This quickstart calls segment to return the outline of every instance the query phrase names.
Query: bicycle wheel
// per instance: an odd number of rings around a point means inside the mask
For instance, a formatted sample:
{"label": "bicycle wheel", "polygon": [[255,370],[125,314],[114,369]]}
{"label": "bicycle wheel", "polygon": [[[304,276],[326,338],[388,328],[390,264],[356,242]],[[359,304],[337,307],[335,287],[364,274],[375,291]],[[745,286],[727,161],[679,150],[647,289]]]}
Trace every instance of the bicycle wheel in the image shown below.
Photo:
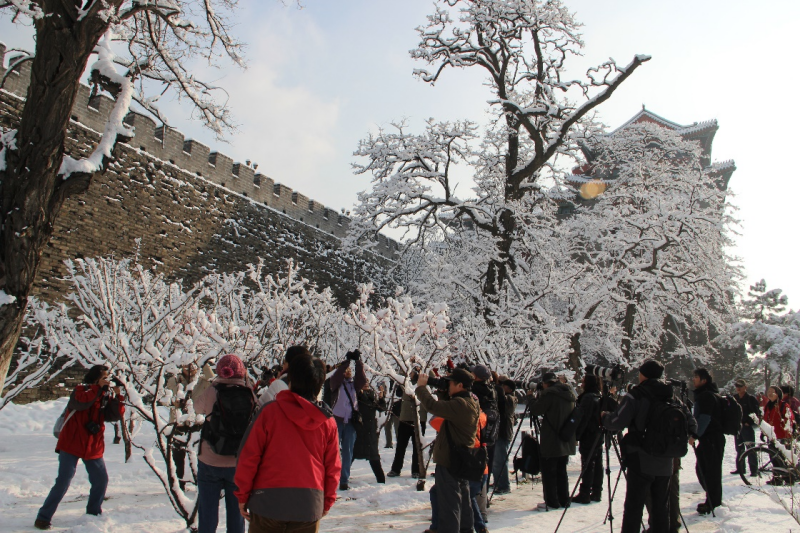
{"label": "bicycle wheel", "polygon": [[[745,450],[737,459],[737,468],[744,483],[749,486],[752,485],[761,486],[767,484],[773,484],[775,480],[784,481],[790,480],[794,478],[796,474],[793,468],[791,473],[787,468],[786,462],[776,449],[764,445],[760,445]],[[754,460],[757,466],[756,475],[750,476],[749,463]]]}

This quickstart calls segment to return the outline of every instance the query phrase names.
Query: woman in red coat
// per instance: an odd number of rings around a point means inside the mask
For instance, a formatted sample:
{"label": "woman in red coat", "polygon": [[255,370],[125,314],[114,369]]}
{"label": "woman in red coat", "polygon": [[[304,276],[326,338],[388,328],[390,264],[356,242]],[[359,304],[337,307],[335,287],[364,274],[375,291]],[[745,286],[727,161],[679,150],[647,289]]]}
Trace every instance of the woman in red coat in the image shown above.
{"label": "woman in red coat", "polygon": [[119,387],[113,387],[113,395],[109,390],[108,367],[97,365],[91,368],[84,377],[84,384],[76,387],[67,406],[69,418],[64,425],[59,435],[56,450],[59,456],[59,467],[56,481],[38,514],[34,526],[39,529],[49,529],[53,515],[69,487],[76,470],[78,461],[83,460],[91,485],[86,511],[87,514],[100,515],[108,481],[107,471],[103,460],[104,448],[104,424],[106,418],[119,420],[124,410]]}
{"label": "woman in red coat", "polygon": [[782,396],[782,392],[779,387],[773,386],[768,389],[767,394],[768,402],[764,408],[764,421],[773,427],[775,432],[775,436],[778,440],[789,439],[792,437],[791,430],[793,421],[793,417],[791,409],[788,403],[784,402]]}

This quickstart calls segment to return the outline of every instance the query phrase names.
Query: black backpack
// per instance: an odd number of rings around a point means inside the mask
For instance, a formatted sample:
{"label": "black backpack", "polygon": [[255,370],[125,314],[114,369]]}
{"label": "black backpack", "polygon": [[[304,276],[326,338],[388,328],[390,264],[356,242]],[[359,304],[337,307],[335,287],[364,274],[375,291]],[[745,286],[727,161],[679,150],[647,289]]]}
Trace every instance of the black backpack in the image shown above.
{"label": "black backpack", "polygon": [[487,423],[485,428],[481,432],[481,443],[490,446],[494,445],[496,442],[499,434],[500,424],[500,419],[499,410],[490,408],[484,411],[487,417]]}
{"label": "black backpack", "polygon": [[481,431],[481,436],[480,443],[491,446],[495,444],[499,435],[500,423],[500,413],[498,407],[498,399],[496,391],[492,386],[487,386],[488,394],[484,396],[479,396],[481,410],[486,414],[487,420],[487,424]]}
{"label": "black backpack", "polygon": [[742,424],[743,412],[741,405],[730,395],[722,396],[718,394],[718,402],[721,408],[721,426],[724,434],[733,435],[738,435],[741,429]]}
{"label": "black backpack", "polygon": [[256,399],[251,389],[247,387],[238,385],[216,384],[215,388],[217,392],[217,398],[211,412],[207,417],[203,425],[201,435],[202,439],[207,441],[214,453],[225,456],[237,456],[243,438],[251,422],[256,409]]}
{"label": "black backpack", "polygon": [[485,446],[471,447],[463,446],[455,444],[451,435],[448,421],[443,422],[448,440],[450,455],[450,465],[448,469],[451,475],[457,479],[459,479],[477,482],[482,480],[487,465],[488,459],[487,449]]}
{"label": "black backpack", "polygon": [[658,457],[666,457],[677,458],[685,456],[688,451],[688,442],[689,438],[687,413],[680,402],[671,398],[666,401],[657,400],[645,389],[639,386],[634,390],[639,392],[638,396],[644,396],[651,400],[644,429],[639,432],[639,444],[645,453]]}
{"label": "black backpack", "polygon": [[514,470],[515,475],[519,472],[535,476],[540,473],[540,446],[537,439],[527,434],[524,434],[518,452],[522,455],[515,455],[513,462]]}

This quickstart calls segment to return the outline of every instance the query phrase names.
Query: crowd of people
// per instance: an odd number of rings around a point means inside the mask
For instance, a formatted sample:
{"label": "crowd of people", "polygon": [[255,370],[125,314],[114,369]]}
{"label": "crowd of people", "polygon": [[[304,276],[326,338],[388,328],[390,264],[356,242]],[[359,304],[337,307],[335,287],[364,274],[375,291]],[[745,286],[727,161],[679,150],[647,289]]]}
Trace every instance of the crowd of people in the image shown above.
{"label": "crowd of people", "polygon": [[[579,395],[563,374],[544,372],[535,383],[518,383],[482,365],[452,365],[426,374],[415,370],[409,377],[415,389],[370,384],[358,349],[333,369],[300,345],[287,349],[282,365],[264,370],[259,381],[253,384],[241,359],[231,353],[220,358],[214,367],[186,365],[166,383],[171,395],[172,457],[181,490],[187,490],[186,457],[194,429],[178,422],[191,399],[195,413],[204,415],[197,453],[198,532],[207,533],[217,531],[220,501],[224,501],[227,533],[243,533],[247,519],[250,532],[315,532],[341,492],[350,489],[351,466],[356,459],[368,460],[378,484],[402,475],[408,444],[412,444],[410,475],[416,478],[426,471],[430,454],[435,466],[430,496],[432,525],[424,533],[488,532],[488,490],[501,495],[511,492],[509,461],[518,432],[519,401],[534,430],[544,500],[533,509],[542,512],[602,502],[609,447],[616,449],[627,480],[622,533],[642,532],[644,508],[648,508],[648,533],[675,533],[681,526],[679,499],[681,459],[692,446],[696,455],[696,473],[707,497],[696,507],[699,514],[711,513],[723,503],[722,478],[726,433],[730,433],[730,409],[708,369],[698,368],[692,373],[693,402],[686,389],[664,379],[664,365],[652,359],[639,366],[638,384],[617,398],[611,383],[592,373],[582,376]],[[100,515],[108,478],[103,460],[105,423],[122,419],[125,399],[118,382],[111,383],[107,366],[94,366],[73,393],[58,426],[59,475],[34,521],[37,528],[48,529],[81,459],[92,483],[86,513]],[[761,396],[750,395],[745,379],[735,380],[736,417],[735,444],[739,454],[756,441],[756,429],[762,420],[773,427],[777,441],[791,441],[800,406],[791,386],[772,386]],[[579,453],[581,468],[577,494],[570,494],[569,457]],[[378,444],[382,433],[395,454],[388,473],[384,473]],[[422,438],[428,425],[437,432],[428,454]],[[760,474],[754,460],[745,465],[738,462],[731,475],[748,466],[752,477]]]}

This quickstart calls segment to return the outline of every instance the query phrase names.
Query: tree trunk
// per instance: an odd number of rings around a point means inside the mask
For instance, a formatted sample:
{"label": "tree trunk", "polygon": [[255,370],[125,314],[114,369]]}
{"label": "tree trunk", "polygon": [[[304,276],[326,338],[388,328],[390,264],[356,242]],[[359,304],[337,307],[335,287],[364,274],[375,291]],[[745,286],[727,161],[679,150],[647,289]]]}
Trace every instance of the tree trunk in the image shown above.
{"label": "tree trunk", "polygon": [[13,353],[20,334],[28,301],[37,273],[42,251],[50,240],[56,218],[64,201],[70,195],[87,189],[91,175],[80,175],[64,180],[57,175],[64,157],[66,131],[82,75],[92,51],[107,27],[98,16],[75,22],[75,4],[53,2],[45,8],[50,15],[36,21],[36,48],[27,95],[15,141],[16,149],[6,149],[5,170],[0,172],[0,289],[16,299],[12,303],[0,306],[0,391],[2,391]]}
{"label": "tree trunk", "polygon": [[511,247],[514,241],[514,233],[516,226],[516,221],[512,211],[507,209],[500,214],[495,232],[497,255],[490,260],[484,277],[483,294],[491,306],[485,310],[485,316],[489,321],[494,307],[500,304],[500,295],[504,287],[509,274],[509,267],[513,270],[514,266],[510,253]]}
{"label": "tree trunk", "polygon": [[570,369],[576,372],[580,370],[581,366],[582,356],[580,339],[581,335],[580,330],[571,336],[570,341],[570,350],[568,364]]}
{"label": "tree trunk", "polygon": [[630,293],[629,298],[629,302],[626,307],[625,315],[622,323],[624,336],[622,340],[622,356],[624,361],[630,361],[630,356],[631,352],[633,331],[636,313],[636,303],[633,301],[634,295]]}

